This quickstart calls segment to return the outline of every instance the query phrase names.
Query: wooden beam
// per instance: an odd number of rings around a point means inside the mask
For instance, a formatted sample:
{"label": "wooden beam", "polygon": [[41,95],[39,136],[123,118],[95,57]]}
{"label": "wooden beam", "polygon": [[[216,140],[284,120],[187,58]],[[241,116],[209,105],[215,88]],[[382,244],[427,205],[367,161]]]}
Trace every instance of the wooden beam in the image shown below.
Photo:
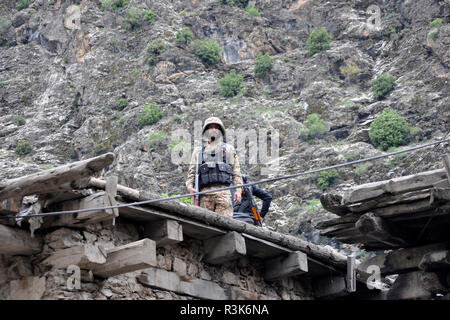
{"label": "wooden beam", "polygon": [[450,156],[448,155],[444,155],[443,157],[444,167],[447,175],[447,179],[450,184]]}
{"label": "wooden beam", "polygon": [[19,213],[21,208],[22,202],[22,197],[14,197],[6,199],[0,201],[0,214],[10,215]]}
{"label": "wooden beam", "polygon": [[182,225],[174,220],[164,219],[144,224],[144,234],[146,238],[149,238],[155,241],[157,246],[161,246],[172,245],[177,243],[183,241]]}
{"label": "wooden beam", "polygon": [[319,299],[331,299],[343,296],[348,295],[345,278],[342,276],[325,276],[313,280],[312,283],[314,294],[315,297]]}
{"label": "wooden beam", "polygon": [[346,284],[346,288],[347,292],[351,293],[356,291],[356,260],[354,256],[348,256],[347,259],[347,267]]}
{"label": "wooden beam", "polygon": [[291,277],[306,273],[308,272],[308,264],[307,255],[299,251],[295,251],[286,256],[280,256],[265,262],[265,266],[264,277],[267,281],[272,281],[279,280],[284,278]]}
{"label": "wooden beam", "polygon": [[85,244],[65,249],[58,250],[53,253],[41,263],[45,265],[53,266],[55,268],[66,268],[71,265],[76,265],[83,269],[91,269],[98,265],[102,264],[106,262],[106,250],[103,248],[98,246]]}
{"label": "wooden beam", "polygon": [[357,267],[358,272],[367,272],[368,266],[374,265],[379,267],[381,275],[399,274],[419,270],[419,265],[424,255],[431,252],[450,249],[450,242],[442,243],[423,246],[418,247],[397,249],[390,252],[377,255],[362,261]]}
{"label": "wooden beam", "polygon": [[393,226],[389,225],[385,220],[381,218],[376,216],[372,213],[367,213],[362,215],[355,224],[356,229],[363,235],[367,236],[380,242],[388,245],[394,247],[400,246],[404,246],[409,244],[408,240],[404,239],[408,236]]}
{"label": "wooden beam", "polygon": [[395,178],[388,180],[370,183],[357,186],[350,190],[343,198],[343,204],[357,203],[360,202],[365,201],[379,197],[385,194],[393,195],[403,193],[410,192],[422,189],[430,188],[438,181],[446,178],[446,172],[444,168],[435,170],[424,172],[418,174]]}
{"label": "wooden beam", "polygon": [[246,254],[246,248],[245,241],[242,235],[234,231],[232,231],[223,236],[216,237],[209,239],[204,242],[204,247],[205,255],[203,259],[206,263],[213,264],[220,264],[237,259],[242,256]]}
{"label": "wooden beam", "polygon": [[324,209],[340,216],[350,213],[350,211],[347,206],[346,206],[342,204],[342,196],[341,196],[337,194],[333,194],[325,193],[320,196],[320,201]]}
{"label": "wooden beam", "polygon": [[36,173],[18,178],[0,182],[0,200],[7,199],[13,197],[20,197],[28,195],[41,194],[45,194],[67,190],[78,189],[84,188],[88,185],[91,175],[112,163],[114,159],[114,153],[108,153],[103,155],[85,160],[76,162]]}
{"label": "wooden beam", "polygon": [[448,290],[441,282],[438,275],[436,273],[417,271],[399,275],[390,289],[387,294],[387,300],[400,300],[423,299],[430,299],[434,294],[444,292]]}
{"label": "wooden beam", "polygon": [[450,269],[450,251],[448,250],[442,250],[438,251],[430,252],[423,256],[419,264],[419,269],[426,271],[445,269]]}
{"label": "wooden beam", "polygon": [[448,179],[448,178],[444,179],[443,179],[433,184],[433,187],[438,188],[450,188],[450,183]]}
{"label": "wooden beam", "polygon": [[436,204],[438,204],[444,202],[450,202],[450,189],[439,188],[435,188],[431,190],[431,194],[430,199],[429,201],[431,205]]}
{"label": "wooden beam", "polygon": [[[117,184],[117,192],[121,195],[127,198],[134,200],[139,200],[139,196],[140,194],[139,190],[134,189],[121,185]],[[88,185],[92,187],[95,187],[101,189],[106,189],[107,182],[104,180],[93,177],[91,177],[89,182]]]}
{"label": "wooden beam", "polygon": [[[111,221],[119,215],[117,208],[111,209],[90,211],[56,216],[46,217],[43,227],[46,228],[58,226],[83,227],[87,225],[107,221]],[[84,209],[99,208],[113,205],[112,199],[106,192],[102,191],[91,195],[85,198],[59,203],[52,206],[52,210],[59,211],[66,211]]]}
{"label": "wooden beam", "polygon": [[93,274],[100,277],[105,278],[150,267],[157,265],[156,250],[156,245],[154,241],[149,239],[143,239],[141,240],[111,249],[107,250],[107,257],[105,263],[92,269]]}
{"label": "wooden beam", "polygon": [[36,254],[42,251],[42,246],[43,242],[41,238],[36,236],[35,237],[31,237],[30,233],[26,231],[21,229],[8,227],[9,226],[0,225],[0,254],[11,255],[31,255]]}

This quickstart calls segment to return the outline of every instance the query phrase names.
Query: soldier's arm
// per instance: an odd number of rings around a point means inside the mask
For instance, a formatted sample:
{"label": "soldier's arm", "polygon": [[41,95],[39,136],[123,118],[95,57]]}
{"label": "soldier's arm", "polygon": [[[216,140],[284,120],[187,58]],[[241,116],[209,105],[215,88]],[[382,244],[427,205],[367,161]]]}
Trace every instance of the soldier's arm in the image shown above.
{"label": "soldier's arm", "polygon": [[185,183],[187,189],[194,188],[195,179],[196,167],[196,157],[199,151],[198,149],[195,149],[193,153],[192,152],[191,160],[189,166],[188,173],[187,177],[186,184]]}
{"label": "soldier's arm", "polygon": [[262,200],[263,202],[260,214],[263,218],[267,213],[269,209],[272,199],[272,195],[268,192],[260,188],[256,185],[254,185],[252,189],[253,189],[253,195],[254,195]]}

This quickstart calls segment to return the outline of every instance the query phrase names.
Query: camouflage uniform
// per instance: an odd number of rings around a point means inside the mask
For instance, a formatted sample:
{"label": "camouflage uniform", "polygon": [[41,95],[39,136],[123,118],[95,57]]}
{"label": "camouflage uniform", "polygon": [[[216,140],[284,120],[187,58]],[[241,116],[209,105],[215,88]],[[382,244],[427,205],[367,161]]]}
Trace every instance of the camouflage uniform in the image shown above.
{"label": "camouflage uniform", "polygon": [[[233,214],[233,208],[230,189],[202,195],[200,197],[200,206],[228,217],[232,218]],[[232,177],[233,185],[239,185],[243,184],[238,157],[232,145],[226,144],[226,152],[227,162],[232,168]],[[194,188],[196,165],[196,156],[202,150],[198,148],[193,151],[187,177],[186,186],[188,188]],[[217,150],[222,152],[222,140],[217,140],[213,142],[209,141],[204,144],[205,148],[205,151]],[[200,191],[206,191],[230,186],[228,185],[218,185],[214,186],[202,188]],[[241,188],[236,188],[235,191],[241,193]],[[222,122],[218,118],[219,124],[223,127]],[[209,122],[213,124],[217,122]],[[205,126],[204,130],[205,132],[206,125]]]}

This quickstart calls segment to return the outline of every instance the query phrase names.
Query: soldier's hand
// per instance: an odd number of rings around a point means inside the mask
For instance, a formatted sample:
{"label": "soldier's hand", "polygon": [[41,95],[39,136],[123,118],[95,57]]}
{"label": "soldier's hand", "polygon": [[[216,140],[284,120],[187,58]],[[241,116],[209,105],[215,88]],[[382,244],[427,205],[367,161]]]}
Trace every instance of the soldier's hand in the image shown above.
{"label": "soldier's hand", "polygon": [[239,192],[235,192],[234,194],[234,198],[235,204],[239,204],[241,201],[241,193]]}
{"label": "soldier's hand", "polygon": [[197,193],[198,191],[194,188],[190,188],[188,189],[189,193]]}

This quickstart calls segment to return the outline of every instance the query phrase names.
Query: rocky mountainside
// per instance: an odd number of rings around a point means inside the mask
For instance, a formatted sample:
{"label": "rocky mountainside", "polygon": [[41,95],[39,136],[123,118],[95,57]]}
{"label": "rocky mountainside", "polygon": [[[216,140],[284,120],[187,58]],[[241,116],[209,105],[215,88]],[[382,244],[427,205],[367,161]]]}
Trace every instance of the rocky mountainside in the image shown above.
{"label": "rocky mountainside", "polygon": [[[258,0],[254,1],[198,0],[102,0],[24,0],[18,1],[0,0],[0,179],[9,179],[109,151],[116,153],[116,161],[104,175],[119,175],[119,184],[173,195],[185,193],[186,164],[175,164],[171,159],[172,151],[193,141],[172,137],[172,132],[181,128],[193,133],[194,122],[212,116],[220,117],[228,129],[265,129],[279,133],[279,170],[273,176],[300,172],[383,153],[372,145],[368,134],[371,123],[386,108],[394,109],[415,130],[408,141],[409,146],[443,138],[449,132],[450,0],[335,0]],[[320,244],[338,245],[335,241],[320,236],[314,227],[315,223],[333,215],[323,210],[318,199],[324,190],[317,183],[315,175],[261,185],[275,196],[265,223],[279,231],[295,234]],[[450,151],[447,144],[428,150],[341,169],[327,190],[344,190],[352,185],[409,174],[442,166],[440,155]],[[194,38],[216,40],[222,49],[218,63],[206,64],[189,45],[176,45],[177,34],[184,28],[189,28]],[[219,80],[233,69],[242,76],[246,87],[235,97],[223,97]],[[324,27],[332,37],[329,49],[310,55],[307,48],[308,38],[315,27]],[[382,99],[377,99],[371,89],[371,82],[385,72],[396,78],[395,88]],[[310,114],[316,114],[325,121],[325,131],[313,139],[305,140],[301,133]],[[255,76],[254,63],[259,53],[268,53],[273,60],[273,68],[263,77]],[[156,106],[162,114],[158,122],[145,126],[140,122],[144,106]],[[241,168],[255,180],[269,177],[261,174],[261,165],[249,163],[248,156],[241,159]]]}

